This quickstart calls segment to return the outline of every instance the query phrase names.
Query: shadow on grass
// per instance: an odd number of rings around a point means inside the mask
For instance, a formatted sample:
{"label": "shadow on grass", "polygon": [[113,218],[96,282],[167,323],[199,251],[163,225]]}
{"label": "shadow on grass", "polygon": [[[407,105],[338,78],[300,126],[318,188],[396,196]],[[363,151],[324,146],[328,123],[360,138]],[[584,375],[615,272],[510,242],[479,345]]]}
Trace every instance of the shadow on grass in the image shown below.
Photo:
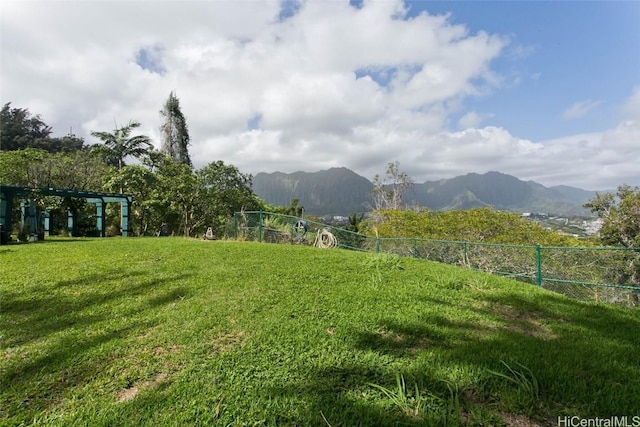
{"label": "shadow on grass", "polygon": [[154,297],[148,299],[147,303],[150,308],[155,308],[175,302],[184,300],[190,296],[192,292],[192,290],[186,287],[178,287],[166,291],[161,294]]}
{"label": "shadow on grass", "polygon": [[[115,301],[127,299],[129,300],[153,294],[152,290],[159,291],[163,286],[187,279],[190,275],[180,275],[159,279],[147,280],[127,286],[120,285],[113,289],[108,285],[122,281],[131,281],[144,274],[139,272],[119,273],[93,274],[70,280],[61,281],[52,287],[34,288],[28,296],[20,292],[5,292],[2,299],[2,310],[5,321],[9,322],[10,330],[6,333],[4,345],[8,347],[25,344],[67,328],[84,328],[101,321],[108,319],[111,314],[109,305]],[[145,309],[151,309],[170,302],[170,297],[164,296],[148,298]],[[188,291],[184,290],[180,291],[170,290],[170,294],[177,292],[184,298]],[[79,286],[84,286],[80,294],[74,290]],[[92,290],[86,290],[87,286],[97,286]],[[67,292],[57,292],[61,289]],[[136,314],[130,311],[129,315]]]}
{"label": "shadow on grass", "polygon": [[15,416],[44,411],[61,402],[67,389],[81,385],[100,375],[114,363],[108,355],[98,356],[94,349],[102,348],[114,340],[125,340],[154,324],[154,312],[161,306],[169,303],[180,295],[184,299],[188,294],[184,288],[174,289],[175,284],[187,279],[190,275],[178,275],[160,278],[152,278],[140,281],[141,273],[133,272],[114,274],[108,272],[103,274],[95,274],[34,288],[29,293],[5,292],[2,298],[3,368],[0,372],[0,394],[7,403],[2,415]]}
{"label": "shadow on grass", "polygon": [[74,237],[57,237],[55,238],[45,239],[34,242],[29,243],[46,244],[71,243],[84,242],[88,242],[93,239],[97,239],[97,237],[86,237],[82,238]]}
{"label": "shadow on grass", "polygon": [[[510,366],[521,365],[529,369],[540,387],[540,402],[532,402],[530,407],[512,405],[511,409],[540,418],[559,416],[559,411],[568,409],[583,416],[607,417],[637,411],[637,398],[640,394],[640,331],[638,325],[638,311],[630,311],[604,305],[583,304],[551,293],[524,297],[516,295],[500,296],[488,296],[489,305],[482,309],[472,308],[467,309],[493,321],[487,324],[458,320],[440,315],[430,314],[415,322],[382,321],[378,332],[367,331],[360,333],[356,348],[390,354],[399,358],[413,358],[423,350],[436,350],[446,362],[478,371],[505,371],[502,360]],[[485,384],[477,384],[477,391],[488,401],[504,398],[507,394],[518,392],[508,383],[498,384],[494,375],[484,374]]]}
{"label": "shadow on grass", "polygon": [[84,238],[74,237],[53,237],[51,238],[46,238],[41,240],[24,242],[26,241],[18,241],[14,240],[8,243],[8,246],[37,245],[52,245],[60,243],[69,243],[88,242],[93,239],[97,239],[97,237],[88,237]]}
{"label": "shadow on grass", "polygon": [[274,396],[293,396],[306,402],[307,411],[298,418],[282,418],[274,420],[273,425],[360,426],[418,426],[425,425],[424,420],[385,406],[358,398],[364,393],[368,393],[374,390],[368,383],[379,383],[384,384],[388,376],[384,368],[353,364],[315,370],[310,377],[316,379],[311,381],[303,380],[293,382],[284,387],[278,387],[265,391]]}
{"label": "shadow on grass", "polygon": [[[543,425],[551,424],[560,415],[577,414],[583,417],[608,417],[636,412],[640,386],[640,332],[637,312],[601,305],[586,304],[549,293],[537,293],[528,298],[512,295],[486,297],[489,304],[482,308],[457,309],[481,315],[486,321],[476,322],[428,312],[409,321],[394,319],[393,314],[379,322],[375,330],[364,330],[356,334],[354,345],[356,352],[373,352],[400,362],[403,370],[394,370],[392,362],[385,366],[373,367],[365,361],[311,372],[309,378],[289,386],[272,390],[272,394],[290,396],[304,400],[310,409],[307,415],[318,425],[328,425],[320,417],[321,412],[332,425],[432,425],[424,419],[418,419],[397,407],[385,408],[363,397],[369,383],[375,383],[392,390],[396,388],[395,375],[400,374],[407,378],[408,388],[418,384],[421,390],[435,393],[442,404],[449,397],[448,383],[457,388],[464,417],[483,416],[498,422],[501,414],[515,414]],[[530,397],[516,385],[493,374],[489,370],[508,373],[503,362],[524,372],[530,370],[530,381],[538,383],[539,392],[529,391]],[[286,420],[285,424],[308,423],[308,419]],[[464,379],[460,372],[472,373]],[[436,405],[434,411],[442,411],[442,406]],[[438,300],[437,304],[453,304]]]}

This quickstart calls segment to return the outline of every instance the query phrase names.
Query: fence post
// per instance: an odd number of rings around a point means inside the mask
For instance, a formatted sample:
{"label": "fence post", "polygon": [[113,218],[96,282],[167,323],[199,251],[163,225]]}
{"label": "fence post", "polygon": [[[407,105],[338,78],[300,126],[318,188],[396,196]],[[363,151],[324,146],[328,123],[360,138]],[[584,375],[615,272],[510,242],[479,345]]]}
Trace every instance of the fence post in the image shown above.
{"label": "fence post", "polygon": [[418,258],[417,241],[418,240],[414,238],[413,241],[413,256],[414,258]]}
{"label": "fence post", "polygon": [[261,209],[259,212],[259,222],[258,226],[259,232],[259,242],[262,242],[262,231],[263,213]]}
{"label": "fence post", "polygon": [[380,246],[379,239],[376,235],[376,253],[379,253],[380,251]]}
{"label": "fence post", "polygon": [[234,212],[233,219],[233,233],[234,239],[238,239],[238,223],[237,214],[238,213]]}
{"label": "fence post", "polygon": [[543,282],[542,273],[542,264],[541,251],[541,247],[540,245],[536,245],[536,270],[537,268],[536,277],[536,282],[538,286],[542,286],[542,280]]}
{"label": "fence post", "polygon": [[467,241],[464,241],[463,244],[463,263],[465,267],[469,268],[468,256],[467,249]]}

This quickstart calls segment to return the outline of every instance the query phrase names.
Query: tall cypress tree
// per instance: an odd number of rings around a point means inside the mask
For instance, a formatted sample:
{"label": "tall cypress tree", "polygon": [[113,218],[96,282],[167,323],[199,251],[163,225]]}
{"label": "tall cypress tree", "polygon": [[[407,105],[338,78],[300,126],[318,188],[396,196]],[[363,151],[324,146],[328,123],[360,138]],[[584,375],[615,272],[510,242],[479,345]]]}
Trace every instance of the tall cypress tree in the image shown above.
{"label": "tall cypress tree", "polygon": [[182,163],[193,166],[189,155],[188,148],[190,141],[186,120],[181,111],[179,101],[174,91],[171,91],[169,97],[165,103],[163,108],[160,112],[164,120],[160,129],[162,134],[162,146],[161,151],[165,154],[173,158]]}

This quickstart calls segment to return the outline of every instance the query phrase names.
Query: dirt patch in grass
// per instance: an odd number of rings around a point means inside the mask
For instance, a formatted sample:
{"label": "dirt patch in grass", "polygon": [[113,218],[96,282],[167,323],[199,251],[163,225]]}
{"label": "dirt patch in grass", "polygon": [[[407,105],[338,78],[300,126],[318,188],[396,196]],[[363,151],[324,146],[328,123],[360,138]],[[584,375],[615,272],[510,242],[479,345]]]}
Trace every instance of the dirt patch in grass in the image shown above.
{"label": "dirt patch in grass", "polygon": [[521,310],[515,307],[506,305],[493,308],[493,312],[498,314],[504,318],[508,323],[507,328],[512,331],[520,334],[534,337],[546,340],[550,340],[558,338],[557,334],[547,325],[547,319],[540,313],[527,310]]}
{"label": "dirt patch in grass", "polygon": [[167,353],[172,353],[178,351],[181,347],[177,345],[171,345],[166,348],[160,346],[154,347],[152,351],[154,355],[154,356],[158,357],[162,356]]}
{"label": "dirt patch in grass", "polygon": [[221,333],[215,336],[211,343],[213,348],[210,352],[211,355],[216,355],[226,351],[228,351],[237,346],[243,346],[245,343],[245,335],[244,331],[240,331],[234,332]]}
{"label": "dirt patch in grass", "polygon": [[507,427],[542,427],[542,424],[539,424],[531,420],[525,416],[519,414],[501,413],[500,415],[503,419]]}
{"label": "dirt patch in grass", "polygon": [[151,380],[144,381],[140,383],[134,385],[118,393],[118,402],[123,402],[131,400],[135,398],[139,393],[141,391],[145,389],[152,389],[157,387],[167,379],[167,374],[161,373]]}
{"label": "dirt patch in grass", "polygon": [[399,349],[403,349],[411,353],[415,353],[435,344],[435,341],[425,336],[409,334],[399,333],[395,331],[389,331],[385,329],[376,330],[376,335],[381,342],[386,344],[391,347]]}

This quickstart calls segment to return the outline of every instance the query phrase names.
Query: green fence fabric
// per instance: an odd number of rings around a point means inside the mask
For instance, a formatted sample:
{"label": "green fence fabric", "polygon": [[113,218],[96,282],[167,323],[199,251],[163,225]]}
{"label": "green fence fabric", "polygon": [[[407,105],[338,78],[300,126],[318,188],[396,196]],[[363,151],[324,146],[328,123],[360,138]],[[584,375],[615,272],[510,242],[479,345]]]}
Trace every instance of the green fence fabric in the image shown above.
{"label": "green fence fabric", "polygon": [[396,254],[400,256],[419,258],[502,275],[535,285],[578,299],[632,306],[640,306],[640,248],[596,247],[552,247],[511,245],[409,238],[383,238],[355,233],[336,226],[328,225],[306,219],[307,230],[303,232],[295,225],[301,218],[293,216],[260,211],[236,212],[227,228],[227,238],[273,243],[301,244],[323,246],[317,242],[326,230],[335,237],[335,246],[339,248],[370,252]]}

